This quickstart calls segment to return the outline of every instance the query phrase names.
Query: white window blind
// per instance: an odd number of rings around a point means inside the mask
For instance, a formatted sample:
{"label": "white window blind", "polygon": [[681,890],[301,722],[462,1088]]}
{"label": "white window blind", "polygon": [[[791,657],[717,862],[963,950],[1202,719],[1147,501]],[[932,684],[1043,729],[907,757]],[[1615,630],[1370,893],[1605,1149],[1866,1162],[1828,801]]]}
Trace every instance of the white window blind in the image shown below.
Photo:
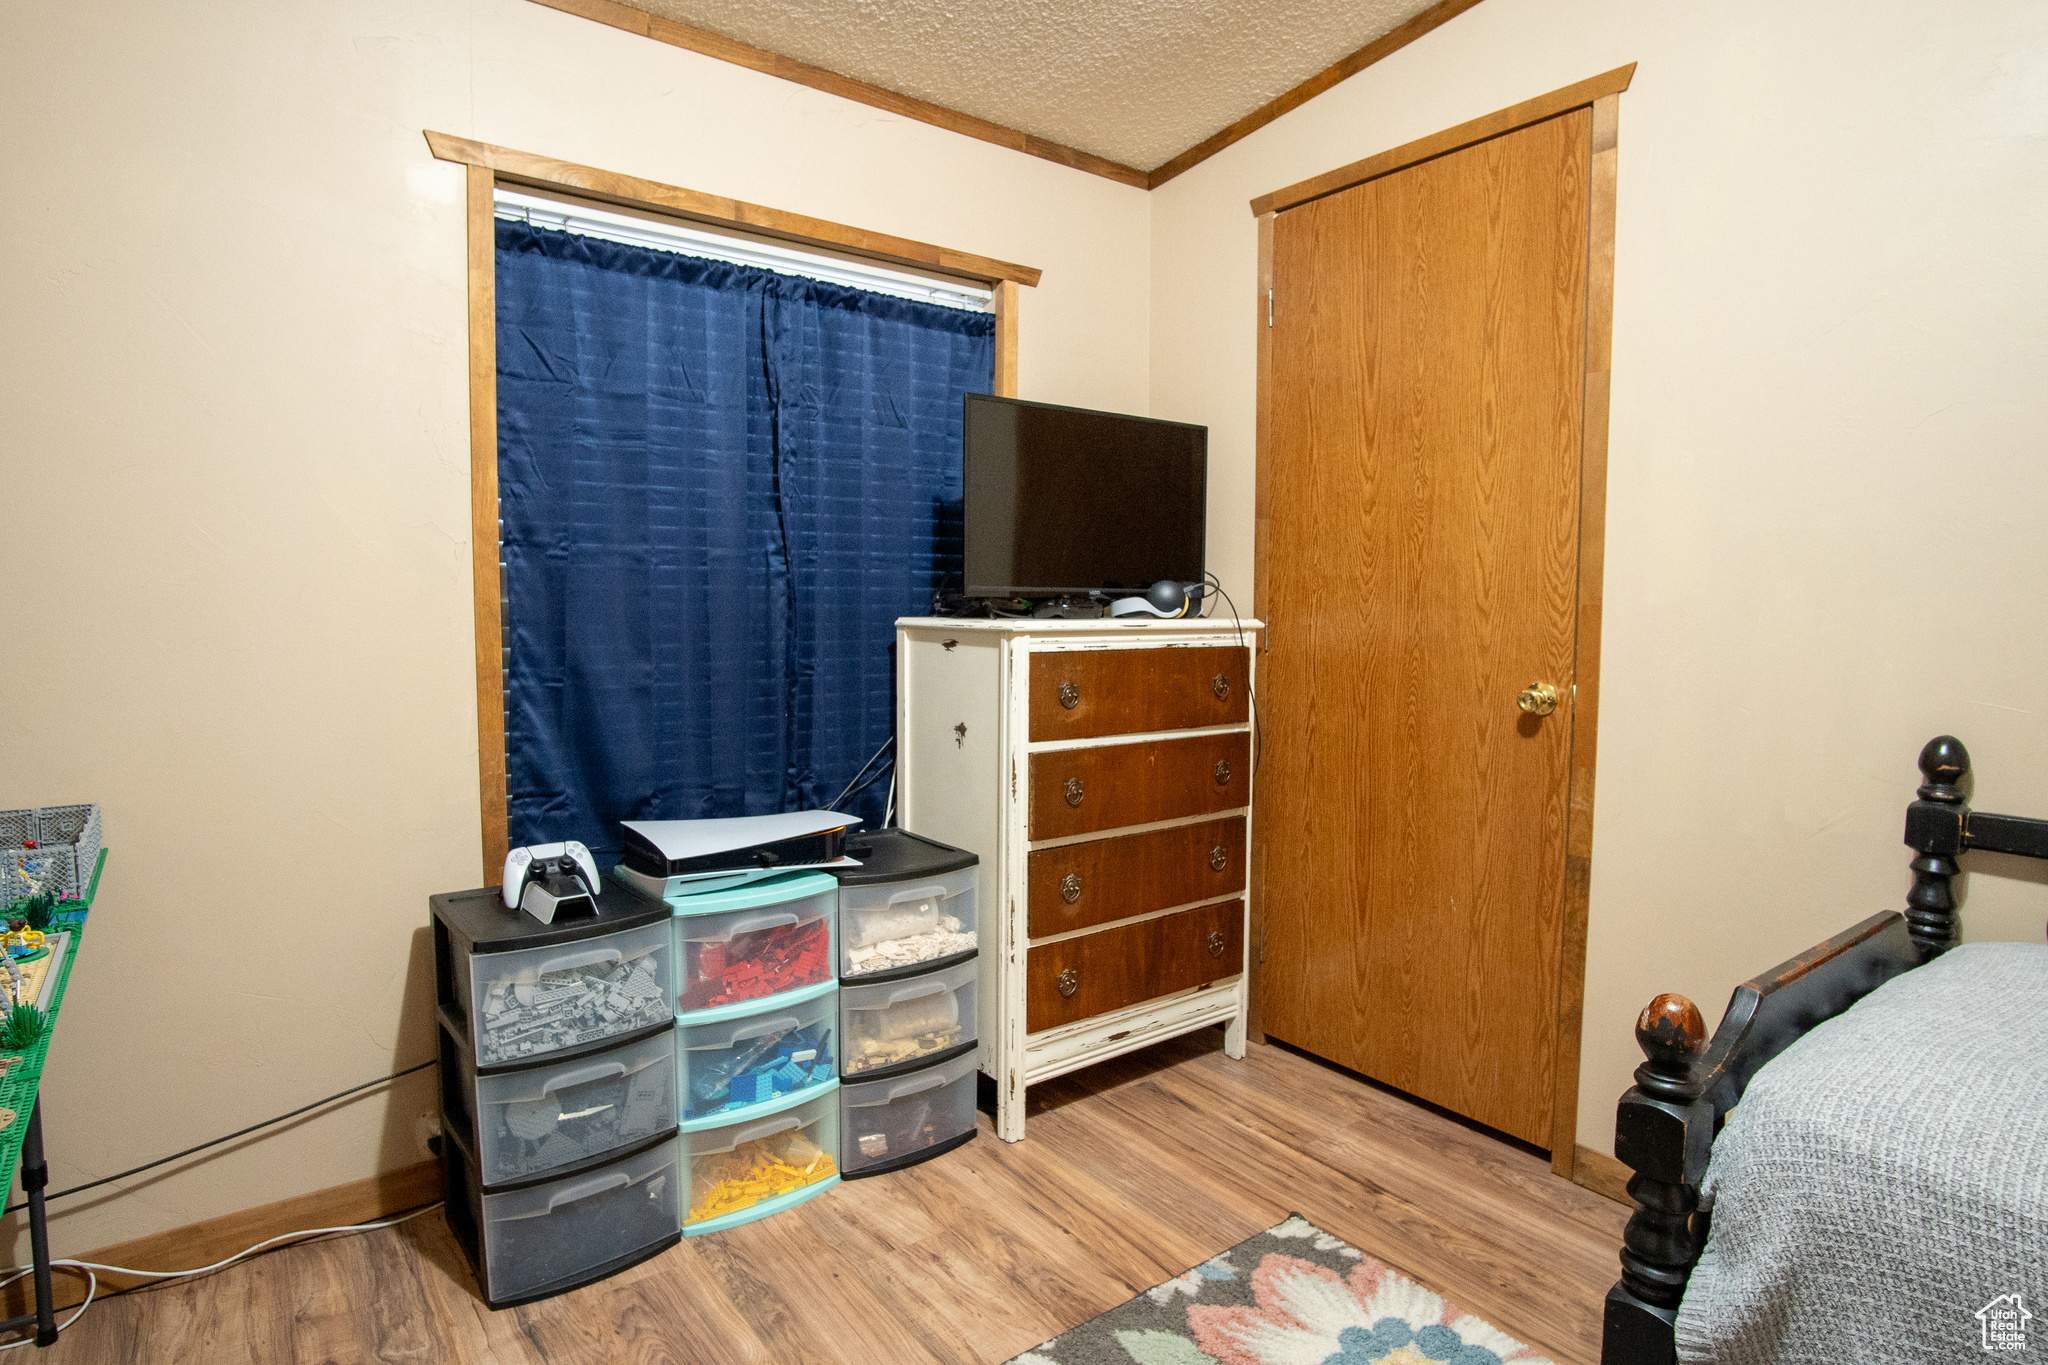
{"label": "white window blind", "polygon": [[790,245],[696,229],[681,222],[658,221],[501,189],[494,190],[496,216],[628,245],[714,259],[969,311],[986,312],[992,308],[992,291],[964,281],[942,281],[865,262],[815,254]]}

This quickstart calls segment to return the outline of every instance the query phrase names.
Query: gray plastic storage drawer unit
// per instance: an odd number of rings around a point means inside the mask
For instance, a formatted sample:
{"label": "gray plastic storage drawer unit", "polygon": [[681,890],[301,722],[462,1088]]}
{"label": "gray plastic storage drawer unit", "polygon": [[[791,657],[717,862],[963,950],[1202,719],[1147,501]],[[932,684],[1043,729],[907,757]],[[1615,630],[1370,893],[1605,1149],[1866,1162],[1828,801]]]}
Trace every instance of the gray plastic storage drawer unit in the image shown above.
{"label": "gray plastic storage drawer unit", "polygon": [[586,1168],[677,1127],[678,1119],[675,1088],[676,1038],[671,1028],[594,1053],[480,1075],[469,1055],[442,1026],[443,1127],[454,1130],[479,1160],[481,1179],[488,1187]]}
{"label": "gray plastic storage drawer unit", "polygon": [[501,1191],[484,1190],[474,1181],[475,1162],[458,1142],[444,1137],[442,1159],[448,1224],[471,1261],[488,1306],[497,1309],[544,1298],[596,1281],[679,1243],[680,1138],[671,1135],[592,1170]]}
{"label": "gray plastic storage drawer unit", "polygon": [[505,906],[496,887],[432,896],[443,1130],[440,1153],[449,1223],[470,1260],[486,1302],[494,1309],[545,1297],[607,1276],[679,1241],[680,1157],[669,905],[610,884],[597,896],[597,915],[544,924]]}

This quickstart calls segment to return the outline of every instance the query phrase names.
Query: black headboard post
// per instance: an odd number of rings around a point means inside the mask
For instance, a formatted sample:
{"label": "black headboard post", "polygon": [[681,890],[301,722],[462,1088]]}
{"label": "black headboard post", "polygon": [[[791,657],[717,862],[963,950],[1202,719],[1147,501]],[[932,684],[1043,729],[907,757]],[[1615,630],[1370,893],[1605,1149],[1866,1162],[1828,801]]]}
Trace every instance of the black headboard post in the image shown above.
{"label": "black headboard post", "polygon": [[1906,918],[1913,943],[1925,962],[1955,946],[1959,938],[1958,917],[1952,882],[1959,869],[1956,859],[1965,847],[1965,830],[1970,814],[1959,785],[1969,770],[1969,754],[1960,740],[1944,734],[1929,741],[1919,754],[1918,765],[1925,779],[1908,809],[1904,842],[1918,853],[1911,863],[1914,883],[1907,896]]}
{"label": "black headboard post", "polygon": [[1603,1359],[1635,1365],[1666,1365],[1675,1360],[1673,1335],[1676,1313],[1698,1250],[1693,1223],[1715,1123],[1698,1062],[1708,1043],[1702,1015],[1683,995],[1662,994],[1645,1007],[1636,1024],[1636,1038],[1647,1059],[1635,1072],[1636,1083],[1618,1103],[1615,1156],[1636,1172],[1626,1188],[1637,1206],[1623,1234],[1622,1276],[1606,1297],[1603,1326]]}
{"label": "black headboard post", "polygon": [[1637,1207],[1625,1229],[1621,1279],[1606,1296],[1602,1365],[1673,1365],[1677,1309],[1711,1221],[1699,1208],[1700,1185],[1717,1131],[1758,1071],[1818,1023],[1835,1017],[1886,982],[1950,950],[1961,938],[1953,884],[1960,853],[1975,849],[2048,860],[2048,820],[1970,811],[1960,788],[1971,761],[1961,741],[1945,734],[1928,742],[1917,760],[1925,781],[1908,809],[1904,842],[1915,850],[1906,915],[1885,911],[1738,986],[1711,1040],[1705,1039],[1699,1012],[1684,996],[1659,995],[1637,1021],[1636,1036],[1648,1059],[1618,1104],[1615,1156],[1637,1172],[1627,1188]]}

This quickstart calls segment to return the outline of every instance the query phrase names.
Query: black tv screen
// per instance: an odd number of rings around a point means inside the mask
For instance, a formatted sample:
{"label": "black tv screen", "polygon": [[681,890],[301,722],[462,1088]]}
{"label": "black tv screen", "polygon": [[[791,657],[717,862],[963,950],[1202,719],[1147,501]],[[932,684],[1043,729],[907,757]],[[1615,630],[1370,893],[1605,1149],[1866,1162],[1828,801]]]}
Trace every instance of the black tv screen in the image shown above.
{"label": "black tv screen", "polygon": [[964,399],[964,594],[973,597],[1057,594],[1143,588],[1161,579],[1200,583],[1204,577],[1207,427],[969,393]]}

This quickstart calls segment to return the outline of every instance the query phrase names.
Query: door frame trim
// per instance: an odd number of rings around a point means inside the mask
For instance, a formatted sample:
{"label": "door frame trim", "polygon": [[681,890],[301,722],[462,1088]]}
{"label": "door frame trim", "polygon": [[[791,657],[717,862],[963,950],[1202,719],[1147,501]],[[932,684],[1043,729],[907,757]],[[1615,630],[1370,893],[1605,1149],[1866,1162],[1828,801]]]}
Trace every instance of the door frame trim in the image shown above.
{"label": "door frame trim", "polygon": [[1595,76],[1252,199],[1251,211],[1255,217],[1288,209],[1319,198],[1580,108],[1591,106],[1603,97],[1617,96],[1629,88],[1637,63],[1631,63]]}
{"label": "door frame trim", "polygon": [[[1258,238],[1255,469],[1254,617],[1270,621],[1267,593],[1270,540],[1272,341],[1271,324],[1275,219],[1281,211],[1579,108],[1591,108],[1578,575],[1575,620],[1575,679],[1560,947],[1552,1133],[1552,1170],[1561,1177],[1574,1179],[1595,783],[1612,349],[1619,96],[1630,85],[1636,64],[1630,64],[1254,199]],[[1264,846],[1254,845],[1251,873],[1254,945],[1250,982],[1250,1033],[1263,1041]]]}

